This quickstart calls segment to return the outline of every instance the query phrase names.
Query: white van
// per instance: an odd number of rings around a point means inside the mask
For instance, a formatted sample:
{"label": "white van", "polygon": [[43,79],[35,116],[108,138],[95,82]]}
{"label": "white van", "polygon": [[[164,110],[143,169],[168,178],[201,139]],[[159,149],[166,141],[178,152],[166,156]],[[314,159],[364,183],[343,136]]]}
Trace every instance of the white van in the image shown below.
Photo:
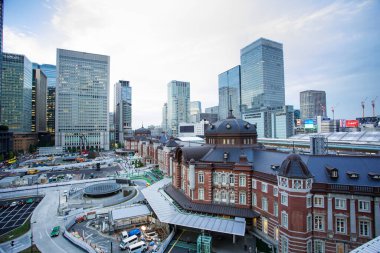
{"label": "white van", "polygon": [[126,248],[130,245],[136,244],[138,241],[138,237],[135,235],[132,236],[127,238],[126,238],[121,241],[120,245],[119,245],[122,250],[128,249]]}
{"label": "white van", "polygon": [[140,253],[146,250],[147,248],[146,243],[142,241],[138,242],[138,243],[128,246],[128,253]]}

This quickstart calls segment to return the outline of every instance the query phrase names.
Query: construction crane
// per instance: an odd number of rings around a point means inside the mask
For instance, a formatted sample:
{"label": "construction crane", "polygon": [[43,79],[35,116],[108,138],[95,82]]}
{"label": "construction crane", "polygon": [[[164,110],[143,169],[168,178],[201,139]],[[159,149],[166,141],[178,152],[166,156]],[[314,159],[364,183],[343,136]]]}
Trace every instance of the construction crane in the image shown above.
{"label": "construction crane", "polygon": [[362,113],[362,117],[364,118],[365,104],[365,103],[368,98],[367,96],[365,99],[361,101]]}
{"label": "construction crane", "polygon": [[337,103],[337,104],[331,107],[332,115],[334,121],[335,119],[335,114],[334,116],[335,110],[339,105],[339,103]]}
{"label": "construction crane", "polygon": [[371,102],[373,113],[373,117],[377,116],[375,114],[375,102],[378,97],[377,95]]}

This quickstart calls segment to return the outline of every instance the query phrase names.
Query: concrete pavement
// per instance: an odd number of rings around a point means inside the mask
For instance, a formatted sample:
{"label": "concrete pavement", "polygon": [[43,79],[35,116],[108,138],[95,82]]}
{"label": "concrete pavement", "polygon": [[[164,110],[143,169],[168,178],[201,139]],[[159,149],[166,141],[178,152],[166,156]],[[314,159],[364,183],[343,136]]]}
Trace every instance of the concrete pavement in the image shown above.
{"label": "concrete pavement", "polygon": [[11,241],[8,241],[4,243],[0,244],[0,253],[14,253],[19,252],[30,247],[31,245],[31,240],[30,235],[31,235],[30,231],[25,234],[19,237],[14,239],[14,245],[15,246],[11,247]]}

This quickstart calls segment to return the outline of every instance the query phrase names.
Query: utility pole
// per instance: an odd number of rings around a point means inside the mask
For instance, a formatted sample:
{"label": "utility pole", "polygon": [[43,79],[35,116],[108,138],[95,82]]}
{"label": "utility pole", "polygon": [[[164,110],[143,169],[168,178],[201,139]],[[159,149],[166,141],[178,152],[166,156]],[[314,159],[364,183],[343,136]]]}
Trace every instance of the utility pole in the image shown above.
{"label": "utility pole", "polygon": [[373,117],[377,116],[375,114],[375,102],[378,97],[376,96],[371,102],[373,114]]}
{"label": "utility pole", "polygon": [[367,96],[365,99],[361,101],[362,112],[362,116],[364,119],[365,112],[364,114],[365,107],[365,103],[368,98]]}

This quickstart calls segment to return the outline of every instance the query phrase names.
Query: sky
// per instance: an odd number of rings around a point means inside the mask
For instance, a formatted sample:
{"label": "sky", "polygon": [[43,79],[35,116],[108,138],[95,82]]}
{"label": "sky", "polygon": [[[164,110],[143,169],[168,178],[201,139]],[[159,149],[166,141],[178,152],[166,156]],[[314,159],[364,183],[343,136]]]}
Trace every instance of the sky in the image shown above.
{"label": "sky", "polygon": [[[218,105],[218,74],[240,64],[240,49],[262,37],[282,43],[284,50],[286,104],[299,108],[299,92],[310,89],[327,91],[327,114],[332,118],[331,107],[335,107],[335,118],[353,119],[361,116],[361,101],[365,100],[365,116],[372,116],[371,100],[378,96],[376,114],[380,114],[380,1],[375,0],[349,1],[333,1],[291,0],[285,1],[259,0],[191,0],[141,0],[137,1],[117,0],[4,0],[4,52],[24,54],[32,61],[42,64],[56,64],[56,48],[60,48],[109,55],[111,60],[110,86],[112,95],[114,84],[119,80],[129,80],[132,87],[132,128],[149,125],[160,125],[162,120],[162,106],[167,100],[167,83],[172,80],[189,81],[191,88],[191,101],[202,101],[202,108]],[[113,111],[113,94],[110,100],[110,110]]]}

